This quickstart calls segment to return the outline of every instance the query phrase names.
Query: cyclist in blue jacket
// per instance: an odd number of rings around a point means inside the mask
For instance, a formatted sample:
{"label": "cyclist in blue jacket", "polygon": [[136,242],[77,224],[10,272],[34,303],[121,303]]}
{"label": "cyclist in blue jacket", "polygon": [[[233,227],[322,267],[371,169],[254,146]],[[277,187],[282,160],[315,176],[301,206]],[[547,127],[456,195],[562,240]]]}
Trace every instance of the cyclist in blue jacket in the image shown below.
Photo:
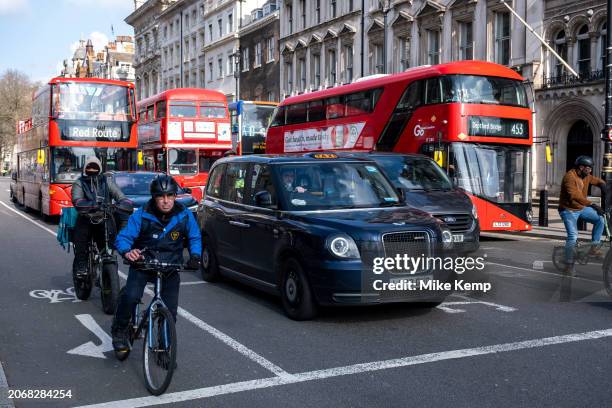
{"label": "cyclist in blue jacket", "polygon": [[[184,263],[183,252],[184,244],[187,240],[190,254],[189,267],[195,269],[199,267],[202,248],[201,234],[197,223],[191,212],[180,203],[175,202],[179,184],[169,175],[160,175],[151,182],[150,189],[152,199],[144,206],[135,211],[128,220],[128,224],[118,235],[115,242],[116,249],[123,257],[133,262],[143,258],[142,249],[153,252],[160,262],[177,263]],[[112,344],[117,353],[127,352],[129,348],[127,328],[135,306],[141,299],[150,275],[131,266],[126,284],[121,293],[112,326]],[[163,278],[161,296],[176,321],[180,281],[178,272]]]}

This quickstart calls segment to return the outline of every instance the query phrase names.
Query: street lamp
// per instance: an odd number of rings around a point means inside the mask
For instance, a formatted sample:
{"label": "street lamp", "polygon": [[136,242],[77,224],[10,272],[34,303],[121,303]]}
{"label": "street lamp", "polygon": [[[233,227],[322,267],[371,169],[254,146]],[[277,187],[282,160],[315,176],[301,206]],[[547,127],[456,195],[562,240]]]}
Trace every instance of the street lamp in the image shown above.
{"label": "street lamp", "polygon": [[383,20],[383,73],[387,74],[387,58],[386,54],[387,50],[387,15],[391,8],[391,0],[379,0],[378,2],[379,10],[382,11],[384,19]]}
{"label": "street lamp", "polygon": [[239,101],[239,90],[240,68],[240,48],[238,48],[233,55],[234,61],[234,75],[236,83],[235,97],[235,101]]}

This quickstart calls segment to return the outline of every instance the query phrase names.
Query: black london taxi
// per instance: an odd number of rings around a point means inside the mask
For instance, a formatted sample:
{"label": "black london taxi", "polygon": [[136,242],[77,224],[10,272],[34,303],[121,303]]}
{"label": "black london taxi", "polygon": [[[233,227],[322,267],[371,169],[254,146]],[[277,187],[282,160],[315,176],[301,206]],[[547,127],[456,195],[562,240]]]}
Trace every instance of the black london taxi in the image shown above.
{"label": "black london taxi", "polygon": [[[453,253],[452,232],[443,222],[422,211],[406,206],[398,193],[374,161],[361,158],[341,158],[334,154],[309,153],[304,155],[268,155],[233,157],[219,160],[212,167],[203,200],[198,211],[198,221],[203,235],[202,278],[210,282],[225,276],[280,296],[283,308],[290,318],[300,320],[314,318],[318,305],[357,304],[412,301],[431,307],[443,301],[448,291],[416,290],[395,290],[408,281],[427,281],[446,282],[452,280],[452,272],[423,263],[412,268],[393,262],[403,258],[441,257]],[[387,262],[381,269],[381,260]]]}
{"label": "black london taxi", "polygon": [[466,193],[461,189],[456,187],[442,168],[433,160],[425,155],[417,154],[403,154],[372,151],[374,152],[364,152],[346,153],[345,156],[367,158],[375,161],[380,167],[395,187],[402,190],[406,204],[427,212],[431,215],[444,221],[450,229],[453,235],[454,248],[458,252],[467,254],[478,250],[480,231],[476,208]]}

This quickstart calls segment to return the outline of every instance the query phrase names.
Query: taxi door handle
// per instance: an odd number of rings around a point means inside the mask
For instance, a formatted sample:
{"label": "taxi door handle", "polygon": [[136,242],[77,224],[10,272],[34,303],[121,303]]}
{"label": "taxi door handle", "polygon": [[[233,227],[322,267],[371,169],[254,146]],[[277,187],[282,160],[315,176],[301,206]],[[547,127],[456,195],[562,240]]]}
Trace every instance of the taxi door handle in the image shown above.
{"label": "taxi door handle", "polygon": [[229,224],[242,228],[250,228],[250,226],[249,224],[236,221],[229,221]]}

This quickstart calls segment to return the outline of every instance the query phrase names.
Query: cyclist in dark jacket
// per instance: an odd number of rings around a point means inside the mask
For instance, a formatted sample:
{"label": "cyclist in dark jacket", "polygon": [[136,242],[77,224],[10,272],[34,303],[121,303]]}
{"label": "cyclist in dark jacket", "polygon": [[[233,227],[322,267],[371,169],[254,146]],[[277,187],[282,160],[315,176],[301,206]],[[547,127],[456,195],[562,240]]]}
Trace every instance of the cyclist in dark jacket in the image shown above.
{"label": "cyclist in dark jacket", "polygon": [[[130,261],[134,262],[143,258],[142,249],[152,252],[160,262],[184,263],[183,255],[184,243],[187,241],[190,255],[189,266],[194,269],[199,267],[202,244],[200,229],[191,212],[180,203],[175,202],[179,184],[169,175],[161,175],[152,180],[150,188],[152,198],[146,205],[138,209],[129,219],[127,227],[121,230],[116,239],[115,247],[120,254]],[[112,335],[113,347],[117,353],[127,352],[129,348],[127,329],[132,312],[142,297],[145,286],[151,275],[130,266],[127,282],[121,293],[112,327]],[[163,278],[161,297],[176,321],[180,281],[179,273],[174,273]]]}
{"label": "cyclist in dark jacket", "polygon": [[111,239],[109,246],[113,246],[113,239],[116,232],[115,223],[118,222],[120,227],[126,222],[128,216],[133,210],[132,204],[124,195],[116,184],[101,174],[101,163],[97,157],[93,156],[87,158],[84,163],[82,176],[72,184],[72,203],[78,213],[73,235],[75,257],[73,265],[73,269],[77,275],[87,275],[87,251],[88,243],[93,235],[100,250],[104,245],[104,227],[102,223],[103,215],[101,208],[102,203],[110,205],[113,199],[123,211],[117,211],[117,218],[116,222],[108,222],[108,228]]}

